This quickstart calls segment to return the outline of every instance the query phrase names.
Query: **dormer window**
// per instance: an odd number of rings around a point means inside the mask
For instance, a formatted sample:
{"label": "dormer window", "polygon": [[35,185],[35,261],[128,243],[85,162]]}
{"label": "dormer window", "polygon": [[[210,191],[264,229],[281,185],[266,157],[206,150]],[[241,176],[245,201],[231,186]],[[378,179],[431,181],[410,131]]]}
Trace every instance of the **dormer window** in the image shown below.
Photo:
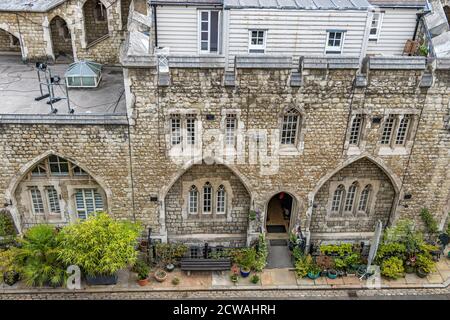
{"label": "dormer window", "polygon": [[327,36],[325,52],[328,54],[341,54],[343,50],[343,46],[345,34],[345,31],[335,30],[331,30],[327,32]]}
{"label": "dormer window", "polygon": [[199,44],[200,53],[219,53],[219,46],[220,36],[219,32],[220,20],[220,11],[207,10],[209,11],[199,11],[199,35],[200,39]]}
{"label": "dormer window", "polygon": [[374,12],[370,29],[369,38],[369,40],[377,40],[379,36],[382,20],[383,15],[379,12]]}
{"label": "dormer window", "polygon": [[250,30],[249,33],[249,53],[265,53],[266,41],[266,30]]}

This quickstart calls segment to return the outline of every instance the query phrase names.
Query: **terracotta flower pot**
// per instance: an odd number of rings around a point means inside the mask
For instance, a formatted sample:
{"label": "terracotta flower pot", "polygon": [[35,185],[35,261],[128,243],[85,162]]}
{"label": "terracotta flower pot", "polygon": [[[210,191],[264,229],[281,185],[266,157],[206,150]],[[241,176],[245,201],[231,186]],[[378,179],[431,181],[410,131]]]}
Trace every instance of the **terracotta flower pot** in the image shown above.
{"label": "terracotta flower pot", "polygon": [[138,280],[138,284],[141,286],[145,286],[149,283],[149,279],[147,277],[146,279],[142,279]]}
{"label": "terracotta flower pot", "polygon": [[154,274],[155,279],[159,282],[162,282],[166,280],[168,275],[167,276],[167,272],[161,269],[159,270],[157,270]]}

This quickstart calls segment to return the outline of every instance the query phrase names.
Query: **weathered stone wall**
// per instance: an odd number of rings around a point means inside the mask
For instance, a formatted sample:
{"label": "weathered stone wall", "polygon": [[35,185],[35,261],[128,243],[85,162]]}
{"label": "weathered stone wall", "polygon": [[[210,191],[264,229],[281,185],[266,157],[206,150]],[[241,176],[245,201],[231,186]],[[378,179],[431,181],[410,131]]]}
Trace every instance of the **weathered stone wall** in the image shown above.
{"label": "weathered stone wall", "polygon": [[20,52],[20,47],[18,46],[13,46],[11,42],[11,34],[0,29],[0,52]]}
{"label": "weathered stone wall", "polygon": [[84,27],[85,29],[86,39],[88,46],[92,42],[105,35],[108,34],[108,22],[106,18],[104,20],[96,18],[96,9],[97,1],[91,0],[87,0],[83,6]]}
{"label": "weathered stone wall", "polygon": [[[195,165],[180,177],[170,189],[165,200],[166,218],[166,222],[169,239],[171,235],[208,234],[243,234],[245,239],[247,230],[248,220],[248,215],[250,207],[250,198],[244,186],[240,181],[229,169],[222,165]],[[229,183],[231,189],[227,194],[231,201],[229,217],[227,220],[227,214],[219,215],[214,213],[206,215],[200,212],[195,215],[187,213],[185,217],[182,217],[182,211],[187,209],[187,190],[183,190],[183,185],[185,185],[185,189],[196,182],[199,179],[206,179],[217,188],[219,184]],[[200,194],[202,193],[201,187],[203,183],[198,185],[199,195],[199,209],[202,205]],[[213,187],[213,207],[215,207],[216,191]]]}
{"label": "weathered stone wall", "polygon": [[[419,82],[423,72],[395,70],[370,71],[368,79],[369,85],[364,88],[352,88],[355,70],[304,70],[304,86],[297,88],[288,86],[289,71],[285,70],[238,69],[236,89],[222,86],[222,69],[175,69],[171,68],[171,86],[158,88],[154,69],[128,69],[132,95],[137,99],[132,112],[136,122],[132,128],[133,152],[134,162],[139,163],[141,170],[135,174],[136,189],[140,190],[136,197],[137,210],[152,220],[157,230],[164,231],[157,222],[161,208],[148,200],[147,194],[165,195],[161,191],[183,166],[169,160],[166,144],[169,109],[197,109],[204,128],[220,128],[222,110],[240,109],[240,120],[246,129],[278,129],[279,117],[286,106],[294,105],[303,110],[306,119],[302,129],[304,133],[304,150],[295,155],[281,155],[279,159],[279,170],[276,174],[268,175],[261,174],[259,165],[233,164],[232,168],[245,183],[250,191],[254,207],[264,211],[265,204],[276,191],[288,191],[299,200],[299,223],[307,228],[308,197],[319,184],[320,179],[357,159],[368,157],[393,180],[393,188],[400,199],[399,204],[395,201],[392,219],[410,217],[421,223],[419,213],[422,207],[427,206],[438,220],[442,219],[450,186],[448,178],[449,149],[449,134],[444,128],[444,116],[448,114],[449,78],[444,72],[437,70],[435,84],[431,89],[419,89]],[[412,113],[417,116],[418,130],[412,130],[411,139],[415,141],[407,153],[387,154],[380,152],[380,141],[382,125],[371,121],[372,117],[383,116],[386,111]],[[360,109],[369,115],[364,135],[365,147],[356,154],[348,154],[344,146],[350,113]],[[345,231],[360,232],[356,222]],[[392,189],[388,189],[384,199],[392,199]],[[405,193],[412,193],[411,200],[402,200]],[[214,116],[214,120],[206,120],[206,114]],[[369,222],[363,230],[370,230]]]}
{"label": "weathered stone wall", "polygon": [[69,55],[69,56],[73,57],[72,39],[71,38],[70,31],[65,37],[64,32],[64,25],[67,23],[63,19],[57,16],[51,20],[50,25],[51,35],[53,50],[55,57],[61,54]]}
{"label": "weathered stone wall", "polygon": [[121,12],[121,1],[109,0],[102,1],[107,8],[108,18],[107,24],[109,28],[106,33],[110,36],[91,46],[88,46],[92,30],[86,34],[82,7],[85,1],[69,0],[46,13],[31,13],[21,12],[17,13],[4,12],[0,12],[0,29],[7,31],[22,39],[22,54],[24,59],[32,61],[50,59],[54,59],[54,48],[52,48],[52,43],[50,27],[50,22],[55,16],[59,16],[66,21],[73,39],[72,44],[74,55],[77,59],[89,59],[106,64],[118,64],[119,49],[124,37],[122,29]]}
{"label": "weathered stone wall", "polygon": [[[366,159],[361,159],[344,168],[330,178],[320,189],[315,197],[315,207],[313,210],[311,226],[311,232],[318,232],[322,233],[333,232],[371,232],[374,230],[376,221],[381,220],[385,226],[389,219],[390,214],[395,195],[395,192],[391,182],[384,172],[372,162]],[[341,184],[346,178],[351,178],[350,183],[353,179],[359,183],[353,206],[353,214],[348,214],[344,212],[336,214],[331,213],[328,207],[335,188],[330,188],[331,182],[337,182],[332,185]],[[374,204],[367,214],[359,213],[357,209],[359,197],[359,192],[368,184],[372,185],[371,196],[369,203],[369,209],[372,202]],[[342,200],[342,206],[345,205],[345,196]]]}
{"label": "weathered stone wall", "polygon": [[[264,208],[271,197],[279,191],[287,191],[296,198],[299,210],[296,214],[304,230],[310,226],[313,233],[326,227],[313,216],[308,218],[307,209],[313,204],[308,200],[315,195],[320,202],[321,194],[315,194],[337,172],[358,160],[367,157],[371,162],[362,161],[368,168],[359,168],[363,172],[375,172],[373,163],[378,168],[377,177],[381,179],[380,169],[393,185],[383,193],[383,206],[392,198],[392,188],[395,192],[392,220],[409,217],[421,224],[419,213],[421,208],[427,207],[440,222],[447,217],[450,182],[449,162],[450,134],[444,127],[444,119],[449,116],[450,76],[446,70],[436,70],[434,85],[428,89],[418,87],[422,71],[385,70],[368,72],[368,87],[352,88],[356,70],[325,70],[305,69],[303,87],[289,87],[289,70],[238,69],[236,88],[222,86],[223,69],[171,69],[171,86],[158,88],[155,69],[136,68],[125,71],[135,103],[132,108],[131,145],[136,218],[152,229],[152,234],[164,236],[182,225],[174,225],[170,219],[180,210],[174,207],[171,213],[162,212],[170,188],[177,189],[177,180],[194,162],[178,163],[170,159],[167,144],[169,115],[171,111],[196,111],[204,129],[221,128],[222,114],[224,110],[238,110],[243,129],[278,129],[282,112],[287,107],[294,106],[300,109],[304,118],[302,129],[304,147],[294,154],[280,154],[278,171],[265,175],[258,164],[240,163],[226,164],[248,191],[251,200],[250,207],[261,210],[264,222]],[[84,165],[95,178],[100,177],[111,190],[111,212],[118,217],[132,219],[131,176],[129,167],[127,131],[124,127],[53,125],[2,125],[0,132],[0,160],[4,163],[0,178],[0,194],[5,194],[12,178],[28,162],[49,149],[53,149],[69,159]],[[407,151],[398,153],[383,153],[379,144],[382,125],[372,121],[372,117],[383,116],[387,113],[413,113],[416,117],[418,129],[412,130]],[[359,152],[349,154],[345,142],[350,115],[358,110],[368,115],[364,133],[364,143]],[[353,232],[369,231],[371,222],[363,226],[358,225],[356,216],[344,231]],[[202,137],[204,145],[203,150],[209,150],[208,143],[219,134]],[[210,177],[213,166],[205,164],[202,170],[205,177]],[[342,223],[338,221],[337,226],[328,228],[326,232],[342,232]],[[219,231],[207,226],[192,231],[205,233]],[[244,140],[247,151],[251,136]],[[409,201],[402,198],[404,194],[411,194]]]}
{"label": "weathered stone wall", "polygon": [[[14,192],[16,192],[15,188],[33,166],[47,156],[50,151],[70,161],[79,166],[90,174],[106,193],[107,201],[107,207],[114,217],[122,219],[133,219],[131,182],[128,141],[128,132],[126,126],[116,125],[60,125],[0,124],[0,150],[2,166],[0,176],[1,203],[9,203]],[[15,206],[7,205],[6,210],[16,210]],[[26,223],[33,223],[33,221],[22,221]],[[21,201],[18,197],[19,206]]]}

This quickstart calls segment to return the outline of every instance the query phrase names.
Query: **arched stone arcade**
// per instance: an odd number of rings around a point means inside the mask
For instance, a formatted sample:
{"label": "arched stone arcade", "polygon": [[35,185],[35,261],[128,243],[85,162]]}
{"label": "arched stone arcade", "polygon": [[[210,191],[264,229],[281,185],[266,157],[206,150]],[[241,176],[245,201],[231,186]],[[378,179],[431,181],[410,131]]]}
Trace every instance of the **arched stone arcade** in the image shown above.
{"label": "arched stone arcade", "polygon": [[178,241],[192,244],[196,242],[200,243],[207,242],[211,244],[234,245],[245,245],[247,241],[248,217],[251,205],[251,196],[241,179],[229,168],[223,164],[207,164],[203,162],[192,165],[177,177],[163,197],[164,222],[168,241]]}
{"label": "arched stone arcade", "polygon": [[111,192],[100,179],[96,178],[77,162],[66,158],[56,153],[49,151],[31,161],[21,168],[11,181],[6,192],[6,198],[9,204],[6,209],[11,213],[17,228],[20,232],[33,225],[41,223],[48,223],[58,225],[64,225],[79,219],[84,219],[95,211],[108,211]]}
{"label": "arched stone arcade", "polygon": [[306,229],[311,239],[340,239],[344,240],[357,239],[361,240],[370,238],[374,230],[376,221],[380,220],[387,226],[394,218],[395,209],[399,196],[401,182],[381,161],[369,156],[361,156],[346,161],[340,166],[323,177],[309,196],[309,205],[307,216]]}

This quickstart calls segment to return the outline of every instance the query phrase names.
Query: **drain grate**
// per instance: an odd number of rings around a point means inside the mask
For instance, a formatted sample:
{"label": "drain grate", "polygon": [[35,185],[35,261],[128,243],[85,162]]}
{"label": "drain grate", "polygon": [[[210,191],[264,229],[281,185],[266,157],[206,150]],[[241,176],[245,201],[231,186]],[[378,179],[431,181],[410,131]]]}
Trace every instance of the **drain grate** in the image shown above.
{"label": "drain grate", "polygon": [[349,297],[354,298],[358,297],[358,295],[356,291],[354,290],[349,290],[347,293]]}
{"label": "drain grate", "polygon": [[285,226],[283,225],[271,225],[267,226],[267,232],[270,233],[285,233],[287,232]]}
{"label": "drain grate", "polygon": [[287,246],[287,241],[283,239],[273,239],[271,240],[270,241],[270,245],[273,246]]}

